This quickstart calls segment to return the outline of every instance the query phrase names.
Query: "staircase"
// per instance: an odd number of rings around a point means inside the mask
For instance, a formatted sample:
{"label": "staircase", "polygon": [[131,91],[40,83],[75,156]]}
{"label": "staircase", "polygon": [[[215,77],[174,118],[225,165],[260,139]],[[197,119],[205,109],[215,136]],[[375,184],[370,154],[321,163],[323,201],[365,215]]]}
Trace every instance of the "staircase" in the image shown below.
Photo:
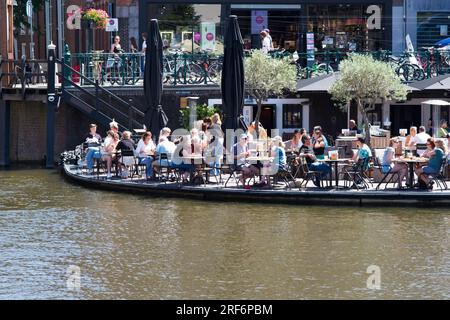
{"label": "staircase", "polygon": [[[62,100],[81,112],[94,121],[107,127],[113,119],[119,124],[119,130],[123,131],[127,130],[131,131],[134,128],[143,128],[145,114],[141,111],[110,91],[99,85],[98,81],[94,81],[86,77],[65,63],[64,60],[56,60],[56,64],[60,64],[62,72],[57,74],[62,78],[61,93]],[[82,86],[71,80],[71,74],[78,76],[84,85]]]}

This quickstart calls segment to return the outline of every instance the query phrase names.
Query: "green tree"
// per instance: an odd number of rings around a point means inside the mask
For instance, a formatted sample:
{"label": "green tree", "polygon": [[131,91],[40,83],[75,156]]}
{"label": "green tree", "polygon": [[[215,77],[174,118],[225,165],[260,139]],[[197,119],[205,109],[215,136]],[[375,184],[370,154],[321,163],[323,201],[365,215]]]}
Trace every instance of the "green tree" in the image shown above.
{"label": "green tree", "polygon": [[255,99],[258,107],[255,119],[257,134],[259,134],[259,121],[263,102],[273,96],[281,96],[290,91],[293,92],[297,90],[297,81],[296,66],[291,64],[289,58],[277,59],[273,58],[259,50],[254,50],[250,56],[245,59],[244,67],[245,73],[245,88],[247,93]]}
{"label": "green tree", "polygon": [[[16,0],[17,5],[15,7],[14,5],[13,22],[16,36],[19,34],[21,29],[30,27],[26,10],[28,0]],[[40,11],[46,0],[31,0],[32,6],[35,13]],[[38,29],[34,27],[34,31],[38,31]]]}
{"label": "green tree", "polygon": [[332,86],[329,91],[333,99],[339,102],[345,103],[349,103],[354,100],[363,118],[365,133],[365,141],[370,147],[370,126],[367,111],[373,109],[376,103],[388,100],[395,101],[405,100],[407,95],[407,87],[401,81],[390,64],[381,61],[377,61],[370,55],[353,54],[347,60],[340,62],[340,72],[337,80]]}

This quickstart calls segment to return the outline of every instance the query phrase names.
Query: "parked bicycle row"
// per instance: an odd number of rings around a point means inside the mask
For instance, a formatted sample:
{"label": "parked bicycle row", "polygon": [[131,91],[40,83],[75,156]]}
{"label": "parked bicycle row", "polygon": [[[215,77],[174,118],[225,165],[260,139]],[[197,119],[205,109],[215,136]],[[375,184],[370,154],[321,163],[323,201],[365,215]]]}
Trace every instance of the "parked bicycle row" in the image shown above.
{"label": "parked bicycle row", "polygon": [[[143,78],[143,73],[145,61],[145,56],[141,53],[129,53],[119,52],[105,53],[101,51],[95,51],[91,53],[76,54],[66,57],[75,70],[93,80],[97,80],[103,85],[134,85]],[[166,50],[164,56],[164,75],[163,80],[166,85],[193,84],[219,84],[223,56],[207,52],[203,52],[192,54],[178,50],[172,51]],[[378,59],[391,64],[403,82],[418,81],[450,72],[450,49],[424,48],[414,52],[406,52],[400,55],[394,55],[387,51],[380,51],[366,52]],[[292,64],[296,64],[298,79],[306,79],[336,72],[338,71],[340,62],[348,57],[349,53],[336,51],[331,51],[316,53],[312,56],[308,53],[291,52],[283,50],[275,50],[268,53],[274,58],[281,58],[290,59]],[[72,75],[73,81],[83,83],[76,75]]]}

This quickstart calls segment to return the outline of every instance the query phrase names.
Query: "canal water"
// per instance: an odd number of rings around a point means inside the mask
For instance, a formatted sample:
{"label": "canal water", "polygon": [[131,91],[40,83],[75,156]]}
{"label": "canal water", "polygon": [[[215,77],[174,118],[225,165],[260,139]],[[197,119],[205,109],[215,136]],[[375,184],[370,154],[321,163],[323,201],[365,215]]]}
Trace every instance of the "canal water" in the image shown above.
{"label": "canal water", "polygon": [[185,199],[166,199],[91,190],[69,183],[55,171],[24,169],[0,172],[0,299],[32,298],[93,299],[183,299],[187,298],[222,299],[337,299],[352,298],[359,299],[450,298],[450,247],[449,242],[450,214],[448,209],[416,209],[321,207],[202,202]]}

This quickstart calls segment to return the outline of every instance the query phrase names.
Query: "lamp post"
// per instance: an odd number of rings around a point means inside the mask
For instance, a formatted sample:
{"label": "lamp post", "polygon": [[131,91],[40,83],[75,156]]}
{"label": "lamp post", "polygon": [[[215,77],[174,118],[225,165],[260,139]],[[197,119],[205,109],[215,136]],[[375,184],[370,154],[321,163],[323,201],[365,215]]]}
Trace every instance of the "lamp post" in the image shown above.
{"label": "lamp post", "polygon": [[48,52],[48,63],[47,94],[47,143],[46,168],[54,168],[54,152],[55,130],[55,114],[57,103],[57,97],[56,93],[55,82],[56,78],[55,73],[56,46],[52,42],[47,46]]}

